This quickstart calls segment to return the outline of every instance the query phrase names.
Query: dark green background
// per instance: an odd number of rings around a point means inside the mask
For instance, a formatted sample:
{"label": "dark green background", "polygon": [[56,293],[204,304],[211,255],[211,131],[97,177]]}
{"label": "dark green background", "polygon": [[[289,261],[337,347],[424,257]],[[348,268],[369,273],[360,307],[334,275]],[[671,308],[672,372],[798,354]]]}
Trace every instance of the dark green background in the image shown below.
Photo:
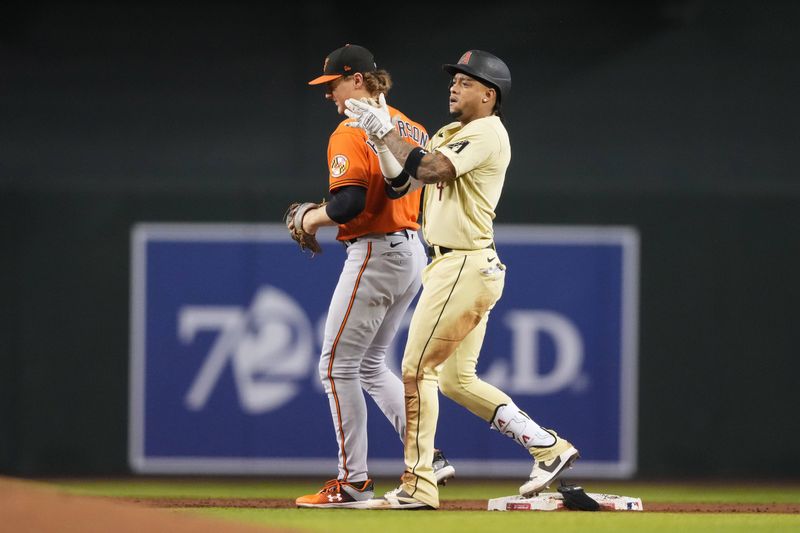
{"label": "dark green background", "polygon": [[127,473],[130,229],[137,222],[277,222],[289,201],[319,199],[326,189],[325,142],[339,118],[320,90],[305,83],[320,72],[325,54],[348,41],[366,45],[396,78],[390,101],[433,131],[447,120],[447,78],[439,68],[471,48],[488,49],[507,60],[515,82],[505,109],[514,154],[496,223],[628,225],[641,234],[639,476],[763,478],[799,476],[797,402],[800,283],[800,158],[798,128],[800,81],[800,9],[795,2],[573,2],[427,4],[411,2],[398,7],[295,2],[278,13],[256,4],[166,4],[156,8],[132,5],[13,3],[0,6],[0,284],[0,472],[21,475]]}

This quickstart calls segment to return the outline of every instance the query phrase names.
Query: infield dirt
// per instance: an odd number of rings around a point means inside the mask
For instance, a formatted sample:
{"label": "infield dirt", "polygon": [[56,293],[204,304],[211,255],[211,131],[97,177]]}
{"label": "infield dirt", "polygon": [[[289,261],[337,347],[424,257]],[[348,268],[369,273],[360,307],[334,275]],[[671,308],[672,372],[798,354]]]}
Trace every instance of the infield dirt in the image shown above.
{"label": "infield dirt", "polygon": [[229,533],[288,532],[293,530],[251,526],[209,518],[188,515],[165,509],[156,509],[138,504],[105,498],[79,496],[71,495],[39,483],[23,481],[0,477],[0,530],[17,533],[142,533],[218,533],[222,531]]}
{"label": "infield dirt", "polygon": [[[800,514],[800,504],[783,503],[765,504],[741,503],[690,503],[644,502],[645,512],[684,513],[765,513]],[[294,500],[288,499],[231,498],[223,499],[211,499],[195,498],[191,499],[175,498],[163,499],[127,499],[127,501],[153,507],[180,508],[213,508],[217,507],[232,508],[259,508],[270,509],[295,507]],[[442,500],[441,505],[441,510],[460,511],[475,511],[487,509],[487,500]]]}
{"label": "infield dirt", "polygon": [[[221,531],[233,533],[251,533],[269,531],[277,533],[293,531],[291,529],[254,526],[176,512],[177,509],[202,508],[290,509],[295,507],[293,499],[241,498],[123,498],[76,496],[45,484],[14,479],[0,476],[0,527],[3,531],[47,533],[97,533],[111,531],[121,533],[158,532],[183,533],[217,533]],[[677,503],[644,501],[645,513],[759,513],[800,514],[800,503]],[[478,511],[487,509],[487,500],[443,500],[441,509],[452,511]],[[313,512],[305,509],[298,513]]]}

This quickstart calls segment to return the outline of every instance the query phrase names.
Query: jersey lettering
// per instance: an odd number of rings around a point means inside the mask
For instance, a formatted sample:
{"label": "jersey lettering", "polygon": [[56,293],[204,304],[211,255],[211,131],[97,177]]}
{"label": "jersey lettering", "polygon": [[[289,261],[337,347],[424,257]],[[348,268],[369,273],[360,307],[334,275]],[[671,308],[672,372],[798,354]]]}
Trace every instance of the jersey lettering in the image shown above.
{"label": "jersey lettering", "polygon": [[428,136],[426,132],[422,131],[419,127],[402,120],[397,120],[397,129],[400,136],[410,138],[419,146],[425,146],[428,140]]}
{"label": "jersey lettering", "polygon": [[368,138],[367,139],[365,142],[368,146],[373,152],[373,153],[377,155],[378,153],[377,147],[376,147],[375,143]]}

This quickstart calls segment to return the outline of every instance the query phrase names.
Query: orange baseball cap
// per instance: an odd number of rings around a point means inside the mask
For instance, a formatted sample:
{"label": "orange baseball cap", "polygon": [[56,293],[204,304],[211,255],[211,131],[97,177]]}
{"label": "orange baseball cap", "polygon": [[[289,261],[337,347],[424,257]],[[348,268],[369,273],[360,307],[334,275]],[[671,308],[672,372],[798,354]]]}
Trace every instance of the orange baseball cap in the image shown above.
{"label": "orange baseball cap", "polygon": [[353,74],[357,72],[365,73],[377,70],[373,54],[365,48],[358,45],[348,44],[333,51],[326,57],[323,69],[323,75],[316,78],[307,83],[310,85],[316,85],[329,82],[340,77]]}

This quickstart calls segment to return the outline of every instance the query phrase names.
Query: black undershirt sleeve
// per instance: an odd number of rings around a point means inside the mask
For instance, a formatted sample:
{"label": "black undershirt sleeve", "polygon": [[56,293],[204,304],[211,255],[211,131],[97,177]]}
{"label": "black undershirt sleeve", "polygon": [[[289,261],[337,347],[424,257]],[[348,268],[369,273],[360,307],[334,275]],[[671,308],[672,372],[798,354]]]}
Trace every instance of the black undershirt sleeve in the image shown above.
{"label": "black undershirt sleeve", "polygon": [[367,188],[355,185],[341,187],[333,190],[331,199],[325,206],[328,217],[339,224],[345,224],[360,214],[365,209]]}

